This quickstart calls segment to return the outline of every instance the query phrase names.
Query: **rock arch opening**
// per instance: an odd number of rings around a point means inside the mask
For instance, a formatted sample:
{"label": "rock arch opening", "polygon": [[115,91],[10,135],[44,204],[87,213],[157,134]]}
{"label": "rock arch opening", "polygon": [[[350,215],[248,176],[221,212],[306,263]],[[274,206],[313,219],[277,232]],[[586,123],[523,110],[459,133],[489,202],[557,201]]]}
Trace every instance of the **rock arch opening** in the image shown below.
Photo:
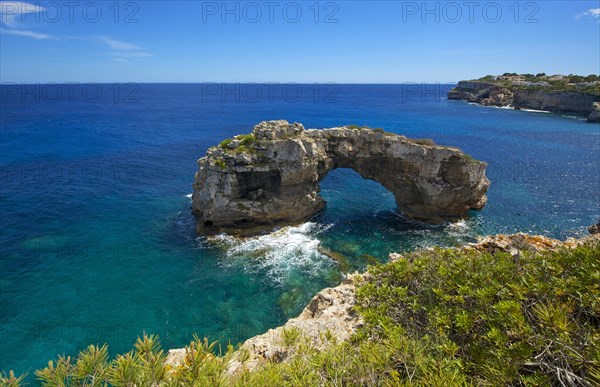
{"label": "rock arch opening", "polygon": [[381,212],[397,212],[397,207],[394,196],[389,190],[379,183],[371,179],[366,179],[351,168],[336,168],[331,170],[319,183],[320,193],[326,202],[327,219],[334,221],[340,218],[353,218],[359,216],[373,216],[373,214]]}

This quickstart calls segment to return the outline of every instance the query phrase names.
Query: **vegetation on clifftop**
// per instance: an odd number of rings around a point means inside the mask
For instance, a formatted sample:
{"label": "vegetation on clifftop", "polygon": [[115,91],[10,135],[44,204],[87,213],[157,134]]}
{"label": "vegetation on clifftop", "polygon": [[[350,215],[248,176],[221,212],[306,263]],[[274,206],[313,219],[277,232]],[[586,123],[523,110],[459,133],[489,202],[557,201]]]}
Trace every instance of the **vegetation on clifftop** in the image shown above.
{"label": "vegetation on clifftop", "polygon": [[[245,154],[257,157],[259,163],[265,161],[265,157],[257,147],[261,145],[257,140],[253,133],[249,134],[241,135],[226,139],[220,142],[216,149],[229,155],[238,155]],[[221,157],[215,160],[215,165],[223,169],[225,169],[227,165],[226,161]]]}
{"label": "vegetation on clifftop", "polygon": [[543,73],[535,74],[527,74],[505,73],[498,76],[489,75],[471,81],[474,82],[483,82],[505,87],[510,88],[526,90],[541,90],[553,92],[576,92],[595,95],[600,95],[600,76],[593,74],[587,76],[573,75],[554,75],[550,76]]}
{"label": "vegetation on clifftop", "polygon": [[[105,347],[89,347],[75,359],[61,358],[35,373],[46,385],[187,386],[226,385],[251,386],[432,385],[521,385],[534,386],[557,385],[591,386],[600,384],[600,245],[589,245],[553,252],[522,252],[514,256],[508,253],[493,254],[451,249],[438,249],[407,254],[395,262],[371,267],[357,291],[358,303],[357,310],[364,318],[365,324],[350,342],[337,343],[324,331],[322,340],[329,343],[324,350],[317,350],[296,330],[284,334],[285,346],[295,353],[286,363],[269,363],[253,372],[243,371],[232,376],[227,373],[227,366],[236,352],[229,346],[224,354],[216,357],[214,344],[196,338],[188,347],[184,365],[173,369],[164,363],[165,356],[155,337],[146,336],[136,342],[134,350],[111,361],[107,359]],[[0,380],[1,385],[12,385],[7,375]],[[245,361],[244,354],[237,352],[238,360]]]}

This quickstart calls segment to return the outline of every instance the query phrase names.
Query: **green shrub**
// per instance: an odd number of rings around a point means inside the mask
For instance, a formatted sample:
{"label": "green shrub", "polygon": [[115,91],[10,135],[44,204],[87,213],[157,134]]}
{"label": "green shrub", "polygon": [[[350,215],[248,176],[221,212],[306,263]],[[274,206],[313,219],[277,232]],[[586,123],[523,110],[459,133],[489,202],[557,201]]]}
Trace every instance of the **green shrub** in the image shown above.
{"label": "green shrub", "polygon": [[290,328],[283,327],[281,331],[281,336],[284,346],[289,347],[294,346],[298,341],[301,337],[301,332],[298,328],[294,327],[288,327]]}
{"label": "green shrub", "polygon": [[229,138],[220,142],[219,146],[224,149],[228,149],[228,147],[234,139]]}
{"label": "green shrub", "polygon": [[218,167],[222,169],[225,169],[227,165],[226,164],[225,160],[223,158],[219,158],[215,160],[214,164]]}
{"label": "green shrub", "polygon": [[[237,135],[235,139],[239,141],[239,146],[236,147],[236,151],[238,154],[242,152],[237,151],[242,147],[245,150],[251,145],[256,142],[256,138],[253,134],[249,134],[245,135],[238,136]],[[219,145],[222,148],[228,151],[231,150],[229,146],[233,141],[232,137],[231,138],[223,140]]]}
{"label": "green shrub", "polygon": [[88,348],[79,353],[75,362],[70,357],[66,357],[59,356],[55,364],[50,360],[46,368],[36,371],[35,374],[42,384],[50,386],[75,385],[101,385],[101,380],[106,380],[109,373],[108,366],[108,348],[105,344],[101,347],[90,345]]}
{"label": "green shrub", "polygon": [[249,135],[244,135],[239,138],[240,140],[240,145],[242,146],[246,146],[246,147],[256,142],[256,139],[254,135],[252,134],[247,134]]}
{"label": "green shrub", "polygon": [[[394,356],[399,359],[400,379],[428,377],[428,367],[423,364],[441,364],[445,362],[463,378],[473,384],[507,385],[544,384],[560,385],[562,380],[571,380],[578,385],[587,380],[591,386],[600,374],[600,249],[596,246],[543,254],[523,253],[516,257],[506,253],[496,255],[438,249],[432,252],[409,254],[394,263],[371,268],[372,278],[358,289],[359,310],[365,317],[367,324],[364,335],[370,340],[395,342],[403,337],[410,342]],[[422,364],[409,362],[419,356]]]}
{"label": "green shrub", "polygon": [[249,148],[244,145],[239,145],[235,150],[235,154],[250,153],[252,152],[252,148]]}
{"label": "green shrub", "polygon": [[4,372],[0,373],[0,386],[7,387],[16,387],[20,386],[22,382],[28,374],[24,374],[19,377],[15,377],[14,373],[13,371],[9,371],[8,375]]}

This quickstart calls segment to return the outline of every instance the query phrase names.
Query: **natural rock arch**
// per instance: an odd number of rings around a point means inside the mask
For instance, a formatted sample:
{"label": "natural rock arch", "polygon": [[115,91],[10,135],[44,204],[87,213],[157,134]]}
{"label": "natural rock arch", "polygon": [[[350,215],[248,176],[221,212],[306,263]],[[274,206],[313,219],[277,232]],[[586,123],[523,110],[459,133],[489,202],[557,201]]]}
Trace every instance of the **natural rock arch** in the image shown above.
{"label": "natural rock arch", "polygon": [[197,219],[198,233],[221,230],[238,232],[243,229],[297,223],[312,217],[327,204],[319,194],[319,182],[332,170],[338,168],[351,168],[365,178],[377,181],[394,194],[399,210],[409,217],[430,222],[451,221],[466,217],[469,210],[482,208],[486,202],[486,192],[490,182],[485,175],[487,165],[466,155],[456,148],[437,146],[427,140],[411,140],[399,135],[366,128],[346,127],[306,131],[302,125],[281,120],[258,123],[251,135],[237,136],[209,149],[206,156],[198,160],[199,168],[195,178],[192,209]]}

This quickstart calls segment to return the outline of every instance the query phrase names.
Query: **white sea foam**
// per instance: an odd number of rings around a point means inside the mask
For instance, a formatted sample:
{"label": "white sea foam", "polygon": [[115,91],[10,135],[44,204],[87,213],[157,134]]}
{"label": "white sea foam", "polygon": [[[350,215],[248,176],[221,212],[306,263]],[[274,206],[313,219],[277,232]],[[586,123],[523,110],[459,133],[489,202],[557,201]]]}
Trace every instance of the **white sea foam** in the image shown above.
{"label": "white sea foam", "polygon": [[319,241],[315,236],[330,227],[311,222],[308,222],[296,227],[285,227],[266,235],[246,238],[239,238],[224,234],[208,238],[209,241],[215,243],[223,248],[226,253],[221,263],[226,266],[240,266],[248,273],[266,273],[268,279],[277,284],[284,284],[292,273],[299,272],[305,277],[319,277],[325,269],[332,267],[335,263],[329,258],[318,251]]}
{"label": "white sea foam", "polygon": [[503,109],[508,110],[512,110],[515,108],[511,105],[502,106],[492,105],[487,105],[489,106],[479,104],[477,103],[472,103],[475,105],[488,108]]}
{"label": "white sea foam", "polygon": [[186,196],[186,197],[191,199],[193,194],[189,194],[187,195]]}
{"label": "white sea foam", "polygon": [[469,227],[464,219],[454,223],[449,223],[447,227],[446,228],[447,230],[458,231],[465,231],[469,229]]}
{"label": "white sea foam", "polygon": [[519,110],[527,112],[544,113],[550,113],[552,112],[542,110],[530,109],[525,109],[523,108]]}
{"label": "white sea foam", "polygon": [[460,220],[460,221],[448,224],[444,229],[448,237],[454,240],[454,243],[461,244],[468,242],[473,241],[476,235],[473,230],[472,226],[471,221]]}

